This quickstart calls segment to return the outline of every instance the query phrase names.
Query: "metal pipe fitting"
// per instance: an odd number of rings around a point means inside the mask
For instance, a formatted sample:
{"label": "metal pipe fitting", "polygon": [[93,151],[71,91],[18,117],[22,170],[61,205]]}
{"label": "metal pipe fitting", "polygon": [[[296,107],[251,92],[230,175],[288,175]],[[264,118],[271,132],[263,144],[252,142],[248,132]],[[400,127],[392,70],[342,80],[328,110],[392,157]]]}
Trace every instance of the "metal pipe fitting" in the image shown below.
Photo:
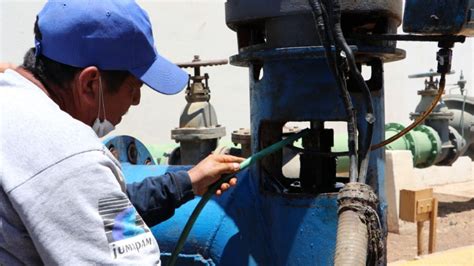
{"label": "metal pipe fitting", "polygon": [[[418,168],[428,167],[433,165],[441,159],[442,142],[438,133],[433,128],[424,125],[420,125],[396,141],[386,146],[387,150],[410,150],[413,156],[413,165]],[[388,138],[404,129],[403,125],[396,123],[390,123],[386,125],[386,138]]]}

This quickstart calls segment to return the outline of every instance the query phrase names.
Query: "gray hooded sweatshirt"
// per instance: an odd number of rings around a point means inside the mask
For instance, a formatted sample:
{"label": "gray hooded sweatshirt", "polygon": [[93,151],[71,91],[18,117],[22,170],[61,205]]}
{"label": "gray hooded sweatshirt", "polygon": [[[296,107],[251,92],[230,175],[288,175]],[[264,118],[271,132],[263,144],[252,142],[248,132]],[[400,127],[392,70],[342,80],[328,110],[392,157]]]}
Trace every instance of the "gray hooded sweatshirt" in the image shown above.
{"label": "gray hooded sweatshirt", "polygon": [[143,265],[160,264],[160,255],[158,245],[147,226],[127,197],[119,164],[99,140],[91,128],[62,111],[49,97],[35,85],[13,70],[8,70],[0,76],[0,265],[36,264],[59,265],[110,264],[132,264]]}

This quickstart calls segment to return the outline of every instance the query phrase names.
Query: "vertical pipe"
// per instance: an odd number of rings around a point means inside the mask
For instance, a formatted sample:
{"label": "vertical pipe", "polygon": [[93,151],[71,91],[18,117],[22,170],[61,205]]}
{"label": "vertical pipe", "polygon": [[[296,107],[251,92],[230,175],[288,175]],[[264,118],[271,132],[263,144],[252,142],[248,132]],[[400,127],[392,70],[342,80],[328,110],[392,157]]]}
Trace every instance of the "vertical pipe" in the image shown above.
{"label": "vertical pipe", "polygon": [[335,266],[362,266],[366,265],[368,240],[367,227],[361,220],[358,213],[352,210],[348,210],[343,212],[339,215],[338,224],[335,260]]}

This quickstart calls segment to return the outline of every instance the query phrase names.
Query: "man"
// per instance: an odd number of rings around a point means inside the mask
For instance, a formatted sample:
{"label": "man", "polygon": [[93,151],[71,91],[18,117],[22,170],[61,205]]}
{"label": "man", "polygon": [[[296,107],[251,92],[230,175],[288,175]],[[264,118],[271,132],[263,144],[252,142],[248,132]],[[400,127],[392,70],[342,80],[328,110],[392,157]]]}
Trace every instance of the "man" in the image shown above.
{"label": "man", "polygon": [[[38,15],[35,25],[35,47],[28,51],[21,66],[13,70],[9,69],[0,75],[0,186],[0,265],[66,264],[71,265],[94,264],[159,264],[159,248],[148,227],[172,216],[175,208],[197,195],[202,195],[222,174],[237,172],[242,158],[212,155],[187,172],[183,171],[145,179],[142,183],[125,185],[119,164],[98,138],[113,130],[131,105],[138,105],[140,101],[140,88],[143,83],[163,94],[178,93],[187,83],[187,75],[156,52],[148,15],[133,1],[127,0],[115,1],[111,0],[91,1],[49,1]],[[218,195],[237,182],[233,179],[220,188]]]}

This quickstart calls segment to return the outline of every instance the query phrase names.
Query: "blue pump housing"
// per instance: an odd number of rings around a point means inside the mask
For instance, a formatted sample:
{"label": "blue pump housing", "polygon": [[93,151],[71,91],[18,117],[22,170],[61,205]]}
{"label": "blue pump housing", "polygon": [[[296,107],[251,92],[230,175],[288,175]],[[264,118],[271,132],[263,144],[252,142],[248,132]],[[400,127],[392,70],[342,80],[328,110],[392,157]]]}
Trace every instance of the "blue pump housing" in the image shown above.
{"label": "blue pump housing", "polygon": [[[309,263],[316,265],[331,265],[333,260],[332,253],[335,247],[337,224],[337,212],[336,193],[321,194],[314,197],[305,197],[291,198],[262,191],[258,179],[251,175],[252,170],[245,170],[238,174],[238,185],[219,197],[214,197],[206,206],[197,220],[177,261],[177,265],[305,265]],[[131,164],[126,151],[131,147],[137,147],[137,158],[146,158],[149,154],[144,145],[132,137],[120,136],[106,141],[106,146],[120,150],[119,157],[127,183],[138,182],[149,176],[161,175],[170,172],[189,169],[190,166],[147,165]],[[151,228],[153,234],[158,241],[160,246],[162,263],[166,264],[189,217],[200,199],[199,197],[179,207],[171,219]]]}
{"label": "blue pump housing", "polygon": [[[312,167],[312,158],[299,162],[302,170],[299,177],[285,177],[282,170],[283,162],[282,152],[276,152],[239,174],[238,185],[220,197],[214,197],[206,206],[195,224],[177,261],[177,265],[333,265],[337,231],[338,211],[336,182],[348,182],[347,178],[335,176],[336,160],[327,164],[317,158],[313,160],[318,167]],[[324,51],[315,31],[313,18],[305,1],[280,0],[276,1],[228,0],[226,4],[226,18],[228,26],[237,33],[239,53],[231,58],[231,64],[249,68],[251,140],[253,154],[283,138],[282,126],[288,121],[309,122],[315,133],[309,141],[325,143],[326,147],[331,145],[333,138],[330,131],[323,126],[326,121],[347,121],[347,114],[334,78],[327,64]],[[383,62],[400,58],[394,42],[360,43],[351,45],[359,63],[371,66],[372,76],[367,82],[371,91],[374,105],[374,126],[373,143],[380,143],[384,138],[384,107]],[[400,19],[401,0],[386,0],[370,1],[371,5],[367,5],[361,0],[345,2],[343,13],[358,19],[358,23],[352,23],[347,30],[361,31],[372,25],[381,34],[395,31]],[[121,161],[127,183],[137,181],[152,175],[156,175],[187,168],[158,165],[149,160],[149,152],[135,140],[122,137],[121,141],[111,140]],[[198,197],[180,207],[172,218],[151,229],[160,246],[162,262],[166,264],[190,215],[198,202]],[[371,152],[366,183],[373,188],[379,199],[378,212],[382,225],[382,238],[386,237],[386,205],[384,189],[384,151],[381,149]],[[348,86],[356,110],[367,110],[362,92],[349,81]],[[358,129],[361,136],[367,133],[367,118],[362,111],[357,113]],[[315,186],[305,187],[305,182],[315,182]],[[139,165],[141,161],[149,165]]]}
{"label": "blue pump housing", "polygon": [[407,0],[405,3],[405,10],[403,22],[403,31],[410,33],[442,35],[451,35],[474,36],[474,0]]}
{"label": "blue pump housing", "polygon": [[[260,162],[239,174],[238,185],[220,197],[214,197],[205,208],[196,222],[178,259],[177,265],[332,265],[334,261],[334,254],[337,232],[337,193],[289,193],[284,189],[275,189],[278,183],[277,177],[264,171]],[[252,143],[259,143],[262,136],[259,130],[263,121],[274,119],[285,121],[330,120],[341,120],[345,117],[342,104],[335,88],[335,82],[328,69],[321,47],[294,49],[266,50],[256,54],[242,54],[233,58],[234,62],[243,62],[253,55],[265,61],[263,69],[264,73],[261,79],[254,75],[254,65],[250,65],[252,131],[257,133],[252,135]],[[152,228],[152,232],[158,241],[162,255],[162,262],[166,264],[190,215],[198,202],[198,198],[181,206],[172,218]],[[131,164],[127,157],[135,152],[119,152],[126,182],[135,182],[152,175],[159,175],[168,171],[185,170],[186,166],[141,165]],[[372,152],[372,158],[369,169],[369,183],[375,187],[380,201],[380,216],[384,222],[386,205],[383,190],[383,151]],[[107,145],[123,151],[133,147],[138,147],[137,158],[148,158],[148,152],[138,141],[131,138],[122,137],[122,141],[113,138]],[[382,91],[378,91],[374,97],[377,119],[377,128],[383,126]],[[356,108],[364,108],[362,101],[354,93]],[[383,130],[378,130],[374,137],[376,141],[382,139]],[[259,146],[253,145],[253,152],[259,151]]]}
{"label": "blue pump housing", "polygon": [[[313,198],[288,199],[275,195],[263,194],[258,191],[258,183],[250,175],[250,171],[244,171],[239,176],[239,184],[221,197],[215,197],[206,206],[196,222],[178,259],[177,265],[306,265],[309,261],[314,265],[332,265],[332,252],[335,248],[335,244],[337,225],[337,205],[335,200],[336,194],[326,194]],[[162,262],[166,263],[187,221],[199,199],[198,197],[179,208],[171,219],[153,227],[152,231],[159,243],[161,252]],[[128,182],[139,181],[140,178],[129,178],[139,172],[147,175],[151,174],[155,175],[178,169],[163,166],[147,167],[146,174],[138,167],[124,164],[123,169]]]}

